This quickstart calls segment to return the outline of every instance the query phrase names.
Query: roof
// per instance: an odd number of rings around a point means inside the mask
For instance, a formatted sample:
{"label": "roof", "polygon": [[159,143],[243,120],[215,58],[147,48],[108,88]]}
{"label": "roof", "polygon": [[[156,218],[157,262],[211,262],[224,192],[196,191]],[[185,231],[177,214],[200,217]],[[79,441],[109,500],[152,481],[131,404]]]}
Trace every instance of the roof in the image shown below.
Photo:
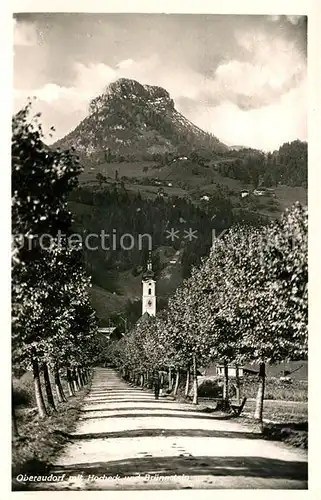
{"label": "roof", "polygon": [[150,321],[151,317],[147,311],[137,320],[136,324],[138,325],[149,321]]}
{"label": "roof", "polygon": [[114,327],[116,326],[112,327],[104,327],[98,328],[98,333],[103,335],[109,340],[112,338],[121,338],[123,335],[123,333],[119,331],[118,327]]}
{"label": "roof", "polygon": [[113,333],[116,329],[116,327],[104,327],[102,328],[98,328],[98,332],[101,333],[105,334],[109,334]]}
{"label": "roof", "polygon": [[145,271],[144,271],[142,276],[143,280],[154,279],[154,275],[155,276],[153,271],[151,270],[147,270]]}

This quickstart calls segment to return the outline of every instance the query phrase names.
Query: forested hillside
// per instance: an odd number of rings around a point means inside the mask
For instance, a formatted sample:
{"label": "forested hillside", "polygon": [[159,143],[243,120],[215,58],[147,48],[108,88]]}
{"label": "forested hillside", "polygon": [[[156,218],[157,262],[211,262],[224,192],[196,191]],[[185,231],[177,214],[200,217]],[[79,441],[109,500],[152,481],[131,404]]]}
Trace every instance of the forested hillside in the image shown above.
{"label": "forested hillside", "polygon": [[[277,150],[272,153],[265,154],[257,150],[245,149],[241,149],[237,154],[238,158],[228,163],[221,163],[219,166],[219,171],[222,175],[230,177],[247,183],[251,183],[257,186],[262,185],[269,187],[276,186],[280,184],[291,186],[296,186],[307,187],[307,170],[308,150],[307,143],[297,140],[290,143],[285,143]],[[235,156],[235,151],[231,151],[230,155]]]}

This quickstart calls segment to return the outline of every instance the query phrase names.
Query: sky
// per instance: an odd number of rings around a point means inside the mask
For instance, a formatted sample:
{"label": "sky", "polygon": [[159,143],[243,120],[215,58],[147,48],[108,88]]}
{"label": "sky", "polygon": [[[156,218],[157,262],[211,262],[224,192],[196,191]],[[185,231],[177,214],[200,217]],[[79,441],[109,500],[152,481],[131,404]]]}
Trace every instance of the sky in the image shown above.
{"label": "sky", "polygon": [[87,115],[90,100],[103,92],[107,85],[121,77],[133,78],[143,84],[164,86],[174,100],[176,109],[201,128],[212,133],[227,145],[241,145],[269,151],[276,149],[283,143],[297,139],[307,140],[307,57],[306,18],[302,16],[183,15],[179,14],[82,14],[32,13],[15,15],[13,20],[14,38],[14,110],[18,110],[26,104],[28,97],[37,97],[32,110],[41,112],[44,132],[54,125],[56,131],[49,143],[57,140],[75,128]]}

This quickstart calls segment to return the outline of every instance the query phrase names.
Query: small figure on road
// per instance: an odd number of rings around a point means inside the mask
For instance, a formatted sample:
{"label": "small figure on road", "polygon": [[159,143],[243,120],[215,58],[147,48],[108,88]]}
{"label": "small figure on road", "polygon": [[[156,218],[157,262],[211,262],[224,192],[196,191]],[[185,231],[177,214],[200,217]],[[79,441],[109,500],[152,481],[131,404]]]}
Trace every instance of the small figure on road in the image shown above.
{"label": "small figure on road", "polygon": [[160,386],[159,375],[157,371],[154,375],[154,389],[155,399],[158,400],[159,398]]}

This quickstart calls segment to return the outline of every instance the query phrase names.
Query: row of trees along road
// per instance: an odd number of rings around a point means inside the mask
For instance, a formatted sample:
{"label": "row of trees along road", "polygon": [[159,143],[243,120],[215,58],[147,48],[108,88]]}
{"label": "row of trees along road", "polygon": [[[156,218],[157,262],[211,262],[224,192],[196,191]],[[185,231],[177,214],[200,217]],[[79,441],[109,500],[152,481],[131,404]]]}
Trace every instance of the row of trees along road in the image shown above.
{"label": "row of trees along road", "polygon": [[[48,149],[43,142],[42,130],[37,116],[30,120],[30,104],[13,118],[12,125],[12,223],[13,243],[12,268],[12,367],[33,371],[35,395],[39,416],[45,418],[49,409],[56,412],[57,406],[52,392],[50,371],[53,377],[56,395],[59,402],[67,401],[60,379],[62,372],[66,377],[69,397],[89,380],[91,363],[95,350],[96,319],[88,297],[89,280],[82,268],[82,259],[80,246],[67,244],[72,220],[66,204],[68,194],[76,186],[81,167],[72,152]],[[46,407],[40,375],[42,371],[45,383]],[[42,239],[40,235],[50,235]],[[17,431],[15,422],[13,430]]]}
{"label": "row of trees along road", "polygon": [[150,382],[153,371],[168,370],[170,379],[174,371],[176,377],[174,391],[176,396],[180,374],[186,373],[186,396],[190,380],[190,369],[193,375],[194,392],[193,403],[198,404],[197,383],[197,367],[204,367],[217,360],[224,363],[225,371],[223,397],[228,408],[228,365],[233,363],[237,366],[246,363],[259,363],[259,384],[255,417],[262,423],[266,364],[307,358],[308,277],[307,258],[307,239],[308,221],[307,210],[298,203],[285,212],[280,220],[259,228],[233,227],[221,238],[216,240],[209,256],[199,268],[194,268],[190,278],[186,279],[169,301],[169,307],[154,318],[139,322],[127,336],[111,346],[109,356],[125,377],[142,384]]}

